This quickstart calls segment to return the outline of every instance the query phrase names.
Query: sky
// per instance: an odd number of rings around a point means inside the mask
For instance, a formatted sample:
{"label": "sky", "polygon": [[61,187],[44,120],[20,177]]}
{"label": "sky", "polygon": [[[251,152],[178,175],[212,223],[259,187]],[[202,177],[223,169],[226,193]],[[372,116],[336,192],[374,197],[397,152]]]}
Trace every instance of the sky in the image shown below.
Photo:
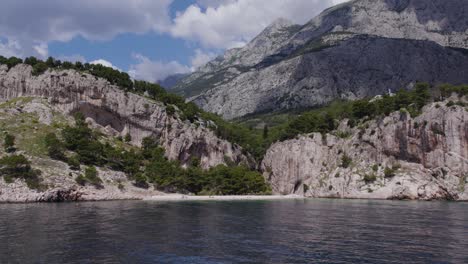
{"label": "sky", "polygon": [[63,60],[98,63],[128,72],[133,78],[154,81],[162,80],[170,75],[178,73],[188,73],[231,48],[243,46],[277,18],[285,18],[299,24],[304,24],[326,8],[346,0],[1,0],[0,5],[0,55],[7,57],[12,56],[22,57],[33,56],[44,59],[50,56]]}

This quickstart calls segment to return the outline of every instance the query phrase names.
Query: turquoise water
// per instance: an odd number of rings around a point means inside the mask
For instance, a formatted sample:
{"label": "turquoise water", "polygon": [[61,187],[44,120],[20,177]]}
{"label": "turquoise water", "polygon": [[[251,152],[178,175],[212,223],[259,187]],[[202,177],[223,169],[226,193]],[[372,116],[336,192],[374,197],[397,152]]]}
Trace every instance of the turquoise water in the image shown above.
{"label": "turquoise water", "polygon": [[56,204],[0,204],[0,263],[468,263],[468,203],[337,200],[286,200],[280,201],[183,202],[152,202],[134,201]]}

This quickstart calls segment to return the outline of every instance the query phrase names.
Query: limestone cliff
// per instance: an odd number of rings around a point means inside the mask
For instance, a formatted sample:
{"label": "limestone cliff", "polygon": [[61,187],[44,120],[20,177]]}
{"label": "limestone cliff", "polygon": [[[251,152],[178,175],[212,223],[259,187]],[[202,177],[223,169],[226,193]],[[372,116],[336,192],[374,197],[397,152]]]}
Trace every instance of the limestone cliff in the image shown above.
{"label": "limestone cliff", "polygon": [[[464,107],[450,104],[446,101],[426,106],[422,115],[412,119],[407,112],[396,112],[387,117],[374,121],[369,121],[356,128],[349,128],[344,120],[334,135],[330,134],[322,135],[317,133],[301,136],[296,139],[274,144],[268,151],[263,161],[262,168],[265,176],[270,182],[275,193],[284,194],[298,193],[313,197],[400,199],[413,199],[430,200],[435,199],[468,200],[468,121],[468,110]],[[456,102],[458,98],[451,98]]]}
{"label": "limestone cliff", "polygon": [[468,19],[466,15],[468,11],[468,2],[464,0],[433,0],[354,0],[332,7],[302,26],[293,25],[281,20],[274,23],[244,48],[227,51],[225,55],[216,59],[189,76],[181,80],[175,89],[208,111],[219,114],[229,119],[262,112],[318,106],[339,98],[351,99],[373,96],[402,88],[411,88],[414,83],[418,81],[434,83],[449,82],[456,84],[468,82]]}
{"label": "limestone cliff", "polygon": [[221,164],[228,158],[237,163],[250,163],[250,159],[243,155],[241,148],[217,137],[212,131],[207,128],[205,121],[199,120],[197,124],[182,121],[175,116],[168,115],[163,104],[132,93],[127,93],[115,86],[109,84],[106,80],[72,70],[49,70],[40,76],[32,76],[32,67],[22,64],[8,70],[5,65],[0,65],[0,102],[20,97],[37,97],[46,98],[53,108],[67,114],[79,111],[83,113],[109,134],[124,136],[129,133],[132,137],[132,142],[138,146],[144,137],[155,136],[166,150],[166,154],[169,159],[179,160],[183,163],[190,162],[191,157],[199,157],[201,161],[201,166],[206,168]]}

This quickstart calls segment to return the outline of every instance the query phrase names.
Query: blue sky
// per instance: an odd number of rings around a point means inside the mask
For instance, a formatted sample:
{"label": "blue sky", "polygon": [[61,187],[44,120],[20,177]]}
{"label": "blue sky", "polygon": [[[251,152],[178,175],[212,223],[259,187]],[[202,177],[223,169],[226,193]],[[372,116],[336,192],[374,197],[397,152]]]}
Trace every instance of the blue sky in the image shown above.
{"label": "blue sky", "polygon": [[63,60],[97,62],[118,68],[128,72],[136,78],[152,81],[156,81],[175,73],[188,73],[230,48],[243,46],[276,19],[281,17],[289,19],[296,23],[303,24],[312,18],[325,8],[345,0],[71,0],[1,0],[0,5],[0,55],[24,57],[33,55],[42,58],[52,56]]}
{"label": "blue sky", "polygon": [[[90,41],[79,36],[68,42],[63,42],[55,41],[49,45],[49,52],[52,57],[63,57],[77,55],[81,55],[89,61],[104,59],[112,62],[112,64],[121,69],[127,69],[135,60],[131,55],[136,53],[142,54],[152,60],[160,60],[167,63],[174,60],[186,65],[190,64],[190,58],[193,54],[194,49],[201,48],[196,43],[187,41],[180,38],[176,38],[164,33],[150,32],[145,34],[125,33],[117,36],[111,40],[101,41]],[[184,10],[191,5],[197,2],[193,0],[174,1],[170,7],[170,11],[171,17],[175,17],[176,12]]]}

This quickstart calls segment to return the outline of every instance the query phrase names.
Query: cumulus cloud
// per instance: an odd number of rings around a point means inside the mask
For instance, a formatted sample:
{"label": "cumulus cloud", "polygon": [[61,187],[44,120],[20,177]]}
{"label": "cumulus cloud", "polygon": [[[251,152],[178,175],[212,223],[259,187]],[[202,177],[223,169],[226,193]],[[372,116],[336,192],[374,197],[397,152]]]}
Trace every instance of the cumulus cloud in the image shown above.
{"label": "cumulus cloud", "polygon": [[210,52],[206,52],[199,49],[196,49],[195,51],[195,55],[191,57],[191,66],[192,72],[201,66],[202,66],[216,57],[216,53]]}
{"label": "cumulus cloud", "polygon": [[96,65],[100,64],[100,65],[112,68],[116,70],[122,71],[120,70],[122,69],[120,69],[112,64],[112,63],[104,59],[100,59],[92,61],[91,60],[90,64],[94,64]]}
{"label": "cumulus cloud", "polygon": [[[220,53],[223,49],[242,46],[253,38],[278,17],[287,18],[297,23],[304,23],[324,9],[345,0],[198,0],[187,8],[178,12],[174,18],[170,18],[170,5],[176,0],[75,0],[71,1],[57,0],[1,0],[0,5],[0,53],[4,56],[16,56],[23,57],[33,55],[43,58],[47,57],[49,53],[48,43],[55,41],[67,42],[78,36],[93,41],[111,40],[115,36],[125,33],[142,33],[153,32],[164,33],[196,43],[196,47],[201,45],[202,49],[196,49],[187,66],[175,61],[167,62],[153,61],[142,55],[135,55],[136,63],[130,66],[130,72],[136,77],[148,80],[157,81],[175,73],[186,73],[203,65],[215,56],[214,50]],[[60,60],[77,61],[87,61],[81,55],[59,56]],[[104,65],[114,67],[108,60],[97,60]]]}
{"label": "cumulus cloud", "polygon": [[[44,57],[48,55],[47,43],[54,41],[66,42],[78,36],[91,40],[108,40],[119,34],[128,32],[137,33],[142,33],[150,31],[165,32],[171,24],[168,9],[173,0],[131,0],[75,0],[71,1],[55,0],[1,0],[0,5],[0,34],[10,42],[20,43],[21,48],[14,51],[16,55],[23,56],[32,54]],[[0,49],[6,47],[0,46]]]}
{"label": "cumulus cloud", "polygon": [[275,20],[280,17],[289,19],[296,23],[301,24],[305,23],[324,9],[334,4],[343,2],[346,0],[271,0],[265,1],[251,0],[221,1],[221,3],[210,0],[199,0],[197,4],[189,6],[185,11],[178,13],[171,28],[171,32],[173,36],[191,40],[201,43],[206,47],[221,48],[226,48],[237,47],[249,41]]}
{"label": "cumulus cloud", "polygon": [[133,56],[137,63],[130,66],[129,74],[132,78],[140,80],[144,80],[148,81],[155,82],[163,80],[169,76],[175,74],[187,73],[191,71],[190,67],[180,64],[179,62],[173,61],[167,63],[160,61],[153,61],[146,57],[140,54],[134,54]]}
{"label": "cumulus cloud", "polygon": [[13,40],[8,39],[4,41],[1,41],[0,39],[0,55],[3,56],[8,57],[15,56],[19,56],[20,53],[21,55],[21,46],[18,42]]}

